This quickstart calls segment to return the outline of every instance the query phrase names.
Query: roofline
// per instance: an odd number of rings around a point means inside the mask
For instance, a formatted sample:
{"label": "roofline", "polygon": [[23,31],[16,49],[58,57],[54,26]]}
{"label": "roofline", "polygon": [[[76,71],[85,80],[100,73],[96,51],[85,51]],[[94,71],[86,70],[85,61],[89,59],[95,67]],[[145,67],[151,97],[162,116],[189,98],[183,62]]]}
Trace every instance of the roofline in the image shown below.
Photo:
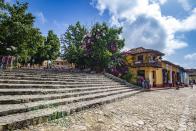
{"label": "roofline", "polygon": [[179,65],[177,65],[171,62],[166,60],[162,60],[162,62],[164,62],[168,64],[172,65],[178,68],[182,68],[180,69],[185,70],[184,68]]}
{"label": "roofline", "polygon": [[133,53],[135,54],[129,53],[130,50],[142,48],[146,50],[147,51],[142,53],[148,53],[153,52],[161,55],[162,56],[166,55],[165,54],[157,50],[144,48],[142,47],[136,47],[138,48],[133,48],[127,51],[122,52],[123,54],[127,54],[136,55],[141,53]]}

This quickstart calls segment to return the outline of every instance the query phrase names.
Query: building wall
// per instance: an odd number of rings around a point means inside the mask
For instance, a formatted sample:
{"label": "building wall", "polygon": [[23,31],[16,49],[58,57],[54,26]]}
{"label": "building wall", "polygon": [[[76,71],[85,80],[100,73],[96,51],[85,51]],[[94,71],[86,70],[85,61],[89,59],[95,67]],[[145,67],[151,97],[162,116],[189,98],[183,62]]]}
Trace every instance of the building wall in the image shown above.
{"label": "building wall", "polygon": [[190,80],[189,76],[187,72],[184,72],[184,83],[188,85],[189,85],[189,80]]}
{"label": "building wall", "polygon": [[[52,66],[57,67],[64,67],[71,68],[75,68],[75,65],[68,62],[69,61],[64,60],[58,61],[60,60],[53,60],[52,62]],[[47,67],[48,65],[48,61],[46,60],[44,61],[43,61],[42,65],[43,67]]]}
{"label": "building wall", "polygon": [[133,62],[134,57],[131,55],[130,55],[126,56],[127,65],[128,64],[134,63]]}
{"label": "building wall", "polygon": [[[153,86],[153,85],[157,87],[162,87],[163,83],[162,73],[162,69],[161,68],[147,67],[131,68],[131,67],[129,68],[133,75],[134,76],[138,77],[137,76],[137,74],[139,70],[144,70],[145,72],[145,79],[150,81],[150,85]],[[137,82],[137,78],[133,77],[132,77],[131,81],[135,83]],[[153,70],[155,73],[155,78],[153,78]]]}
{"label": "building wall", "polygon": [[[178,72],[180,76],[181,75],[180,73],[180,68],[177,67],[177,66],[163,62],[162,63],[162,68],[147,67],[143,67],[131,68],[130,66],[130,70],[134,76],[138,76],[137,75],[138,70],[144,70],[145,72],[145,79],[146,79],[150,80],[150,84],[153,85],[153,82],[156,87],[162,87],[164,86],[163,78],[163,71],[162,71],[163,69],[167,70],[169,74],[168,81],[167,85],[164,85],[166,86],[170,85],[168,84],[173,84],[171,85],[176,86],[177,78],[177,74]],[[183,74],[183,77],[181,76],[180,79],[183,79],[184,83],[187,83],[188,79],[188,78],[187,74]],[[155,79],[153,79],[153,73],[152,73],[154,70],[156,77],[155,75]],[[137,79],[133,78],[134,79],[130,79],[132,80],[130,81],[137,82]]]}
{"label": "building wall", "polygon": [[137,61],[138,56],[143,55],[143,60],[144,62],[148,62],[151,56],[155,56],[153,57],[158,58],[158,56],[153,55],[155,54],[147,53],[140,53],[142,54],[137,54],[133,56],[134,55],[127,55],[126,57],[126,61],[130,64],[136,61]]}
{"label": "building wall", "polygon": [[176,83],[179,82],[183,83],[187,83],[188,77],[185,71],[182,70],[181,67],[177,66],[173,64],[165,63],[163,60],[162,62],[162,68],[168,71],[169,73],[169,77],[167,85],[168,84],[173,84],[171,85],[176,86]]}
{"label": "building wall", "polygon": [[155,86],[160,87],[164,86],[163,85],[163,81],[162,68],[160,68],[156,70],[156,75],[157,79],[156,83],[157,85]]}
{"label": "building wall", "polygon": [[[150,81],[150,84],[156,86],[156,87],[160,87],[172,85],[175,86],[177,81],[177,73],[179,77],[179,80],[187,82],[188,81],[188,77],[186,73],[185,72],[181,72],[181,68],[171,63],[166,62],[161,60],[162,59],[158,59],[161,63],[161,68],[151,67],[134,67],[130,66],[129,69],[132,73],[134,77],[132,77],[131,81],[135,83],[137,82],[137,80],[138,74],[137,76],[138,70],[144,70],[145,72],[145,79]],[[140,55],[143,55],[143,61],[149,61],[149,58],[152,57],[156,57],[156,59],[160,57],[150,53],[142,53],[140,54],[134,55],[130,55],[126,56],[127,63],[131,65],[132,64],[137,61],[137,57]],[[165,74],[166,79],[166,83],[162,80],[164,80],[163,75]],[[167,73],[163,73],[163,68],[166,72]],[[153,77],[153,72],[155,72],[154,78]]]}

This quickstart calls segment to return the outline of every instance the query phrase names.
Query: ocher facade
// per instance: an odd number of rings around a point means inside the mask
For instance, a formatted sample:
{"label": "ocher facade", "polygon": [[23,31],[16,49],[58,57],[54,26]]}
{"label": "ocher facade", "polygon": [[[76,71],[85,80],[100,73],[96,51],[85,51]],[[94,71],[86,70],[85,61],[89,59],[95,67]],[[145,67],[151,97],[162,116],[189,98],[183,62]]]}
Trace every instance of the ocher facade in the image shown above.
{"label": "ocher facade", "polygon": [[133,49],[132,49],[128,51],[123,53],[123,54],[126,58],[129,69],[132,73],[134,77],[133,76],[131,80],[129,80],[135,83],[137,83],[139,78],[143,77],[146,80],[148,80],[151,86],[154,87],[174,86],[176,86],[176,83],[179,82],[183,83],[184,79],[183,76],[183,68],[168,61],[162,60],[162,56],[164,56],[164,54],[158,51],[150,49],[146,49],[141,47]]}

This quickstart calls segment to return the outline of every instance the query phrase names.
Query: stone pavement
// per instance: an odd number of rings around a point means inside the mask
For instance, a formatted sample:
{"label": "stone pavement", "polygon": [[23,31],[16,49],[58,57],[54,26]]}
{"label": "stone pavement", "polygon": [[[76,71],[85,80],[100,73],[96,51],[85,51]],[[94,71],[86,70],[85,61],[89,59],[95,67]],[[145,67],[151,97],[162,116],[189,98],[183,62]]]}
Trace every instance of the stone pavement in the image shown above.
{"label": "stone pavement", "polygon": [[193,89],[189,88],[182,88],[179,90],[172,89],[166,90],[159,90],[147,92],[140,93],[136,95],[116,102],[82,111],[60,119],[47,123],[35,126],[31,126],[21,131],[85,131],[192,131],[196,130],[196,88]]}

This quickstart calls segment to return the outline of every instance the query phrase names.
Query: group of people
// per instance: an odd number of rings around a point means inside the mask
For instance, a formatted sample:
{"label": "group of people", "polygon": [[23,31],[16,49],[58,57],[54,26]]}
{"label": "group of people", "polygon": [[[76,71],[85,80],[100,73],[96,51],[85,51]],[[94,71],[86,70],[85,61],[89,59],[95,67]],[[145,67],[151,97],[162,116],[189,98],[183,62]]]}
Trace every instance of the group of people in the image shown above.
{"label": "group of people", "polygon": [[12,67],[13,62],[14,58],[13,56],[0,56],[0,69],[7,69],[8,67]]}
{"label": "group of people", "polygon": [[191,87],[192,89],[196,83],[195,80],[191,80],[190,79],[189,84]]}
{"label": "group of people", "polygon": [[141,76],[141,77],[138,78],[137,83],[138,85],[145,89],[150,89],[151,88],[150,81],[146,79],[143,79],[145,78]]}

